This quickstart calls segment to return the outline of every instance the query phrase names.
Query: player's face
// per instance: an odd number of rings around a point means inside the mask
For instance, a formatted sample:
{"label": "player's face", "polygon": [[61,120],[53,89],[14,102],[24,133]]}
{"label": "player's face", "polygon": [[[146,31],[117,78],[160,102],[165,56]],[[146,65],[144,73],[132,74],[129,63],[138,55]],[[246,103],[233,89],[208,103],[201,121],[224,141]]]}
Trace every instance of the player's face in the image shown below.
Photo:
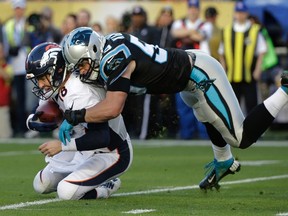
{"label": "player's face", "polygon": [[44,90],[48,92],[49,91],[52,89],[51,83],[50,82],[48,78],[49,78],[49,75],[45,75],[37,78],[39,88]]}
{"label": "player's face", "polygon": [[77,67],[81,75],[85,75],[89,70],[90,69],[90,65],[88,60],[83,60],[83,61],[77,64]]}

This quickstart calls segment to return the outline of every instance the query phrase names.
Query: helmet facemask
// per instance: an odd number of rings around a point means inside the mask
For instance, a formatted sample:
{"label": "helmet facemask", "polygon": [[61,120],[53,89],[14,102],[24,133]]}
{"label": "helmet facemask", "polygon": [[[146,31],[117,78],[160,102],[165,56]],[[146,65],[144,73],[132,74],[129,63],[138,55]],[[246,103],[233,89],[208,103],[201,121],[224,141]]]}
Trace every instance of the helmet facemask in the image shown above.
{"label": "helmet facemask", "polygon": [[[32,92],[34,95],[42,100],[47,100],[57,93],[57,91],[64,80],[66,76],[66,68],[64,67],[58,67],[54,65],[54,66],[48,68],[47,72],[42,76],[41,77],[37,77],[29,78],[29,80],[31,80],[34,85]],[[48,81],[50,87],[48,90],[46,86],[42,88],[39,87],[38,79],[42,79],[44,76],[47,81]]]}
{"label": "helmet facemask", "polygon": [[[88,83],[96,83],[94,82],[98,79],[99,71],[99,64],[98,64],[90,58],[83,58],[78,61],[74,68],[75,72],[79,73],[80,80],[83,82]],[[80,74],[79,69],[80,68],[82,67],[84,60],[85,62],[85,64],[89,65],[89,67],[85,73],[86,74]]]}

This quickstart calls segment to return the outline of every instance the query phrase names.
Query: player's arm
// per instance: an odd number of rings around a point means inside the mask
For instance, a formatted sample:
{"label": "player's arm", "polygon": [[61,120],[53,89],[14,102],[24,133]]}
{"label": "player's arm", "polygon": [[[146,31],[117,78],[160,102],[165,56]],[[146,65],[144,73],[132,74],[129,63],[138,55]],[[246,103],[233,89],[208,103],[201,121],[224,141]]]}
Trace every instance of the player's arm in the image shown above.
{"label": "player's arm", "polygon": [[94,106],[86,110],[85,121],[86,122],[100,122],[109,120],[114,118],[121,114],[122,111],[124,107],[126,99],[130,89],[130,79],[131,75],[135,69],[136,63],[135,65],[135,61],[131,61],[126,68],[125,71],[120,78],[119,78],[112,84],[111,84],[107,87],[107,91],[105,99]]}
{"label": "player's arm", "polygon": [[90,123],[95,122],[104,122],[114,118],[118,116],[122,111],[125,104],[126,99],[130,89],[130,79],[131,75],[135,69],[136,65],[135,61],[131,61],[127,66],[122,74],[122,76],[117,79],[113,82],[110,83],[107,87],[107,91],[105,99],[98,103],[94,106],[90,108],[77,111],[65,111],[64,117],[70,124],[75,125],[81,122],[86,122]]}
{"label": "player's arm", "polygon": [[58,140],[53,140],[46,142],[39,146],[39,151],[40,151],[44,154],[49,156],[53,156],[57,154],[62,151],[82,151],[93,150],[106,147],[109,146],[110,141],[110,137],[108,121],[103,123],[92,123],[88,124],[87,132],[82,136],[78,138],[71,138],[71,140],[65,145]]}

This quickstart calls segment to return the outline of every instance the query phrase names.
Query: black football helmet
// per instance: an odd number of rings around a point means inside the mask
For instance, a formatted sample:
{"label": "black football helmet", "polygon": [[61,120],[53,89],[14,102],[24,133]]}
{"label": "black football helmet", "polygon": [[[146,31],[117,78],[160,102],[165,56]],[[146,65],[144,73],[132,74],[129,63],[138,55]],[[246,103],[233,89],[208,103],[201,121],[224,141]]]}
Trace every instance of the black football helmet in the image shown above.
{"label": "black football helmet", "polygon": [[[62,53],[61,48],[58,44],[50,42],[46,42],[41,44],[40,44],[33,48],[27,57],[25,66],[26,70],[26,79],[31,80],[34,84],[32,91],[37,97],[43,100],[47,100],[57,91],[61,84],[64,80],[66,76],[66,71],[65,62]],[[38,82],[38,78],[45,76],[49,80],[51,87],[48,91],[39,87]]]}

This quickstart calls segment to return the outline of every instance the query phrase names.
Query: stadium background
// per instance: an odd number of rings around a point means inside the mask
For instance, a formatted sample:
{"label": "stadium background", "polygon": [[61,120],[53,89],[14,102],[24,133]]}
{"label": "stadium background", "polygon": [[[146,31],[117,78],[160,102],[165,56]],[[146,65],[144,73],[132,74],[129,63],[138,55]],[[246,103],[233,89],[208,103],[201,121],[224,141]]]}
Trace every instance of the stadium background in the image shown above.
{"label": "stadium background", "polygon": [[[148,17],[148,23],[154,24],[158,15],[160,11],[163,6],[168,5],[172,6],[174,10],[176,19],[184,17],[187,13],[187,0],[177,1],[116,1],[118,0],[110,1],[68,1],[62,0],[64,1],[27,1],[27,5],[25,14],[28,16],[33,13],[39,13],[43,7],[48,6],[54,11],[54,18],[53,16],[54,24],[58,27],[60,27],[62,22],[67,14],[72,12],[76,12],[80,9],[84,8],[88,9],[91,13],[92,17],[91,22],[99,22],[104,25],[105,18],[111,15],[116,17],[120,19],[122,15],[126,12],[130,12],[135,5],[140,5],[147,11]],[[212,6],[216,7],[219,12],[218,23],[219,26],[222,27],[232,22],[232,18],[234,5],[233,1],[212,1],[202,1],[200,6],[201,10],[201,17],[203,18],[204,11],[208,6]],[[0,21],[4,22],[12,16],[13,11],[9,0],[4,2],[0,2],[1,13],[0,14]]]}

